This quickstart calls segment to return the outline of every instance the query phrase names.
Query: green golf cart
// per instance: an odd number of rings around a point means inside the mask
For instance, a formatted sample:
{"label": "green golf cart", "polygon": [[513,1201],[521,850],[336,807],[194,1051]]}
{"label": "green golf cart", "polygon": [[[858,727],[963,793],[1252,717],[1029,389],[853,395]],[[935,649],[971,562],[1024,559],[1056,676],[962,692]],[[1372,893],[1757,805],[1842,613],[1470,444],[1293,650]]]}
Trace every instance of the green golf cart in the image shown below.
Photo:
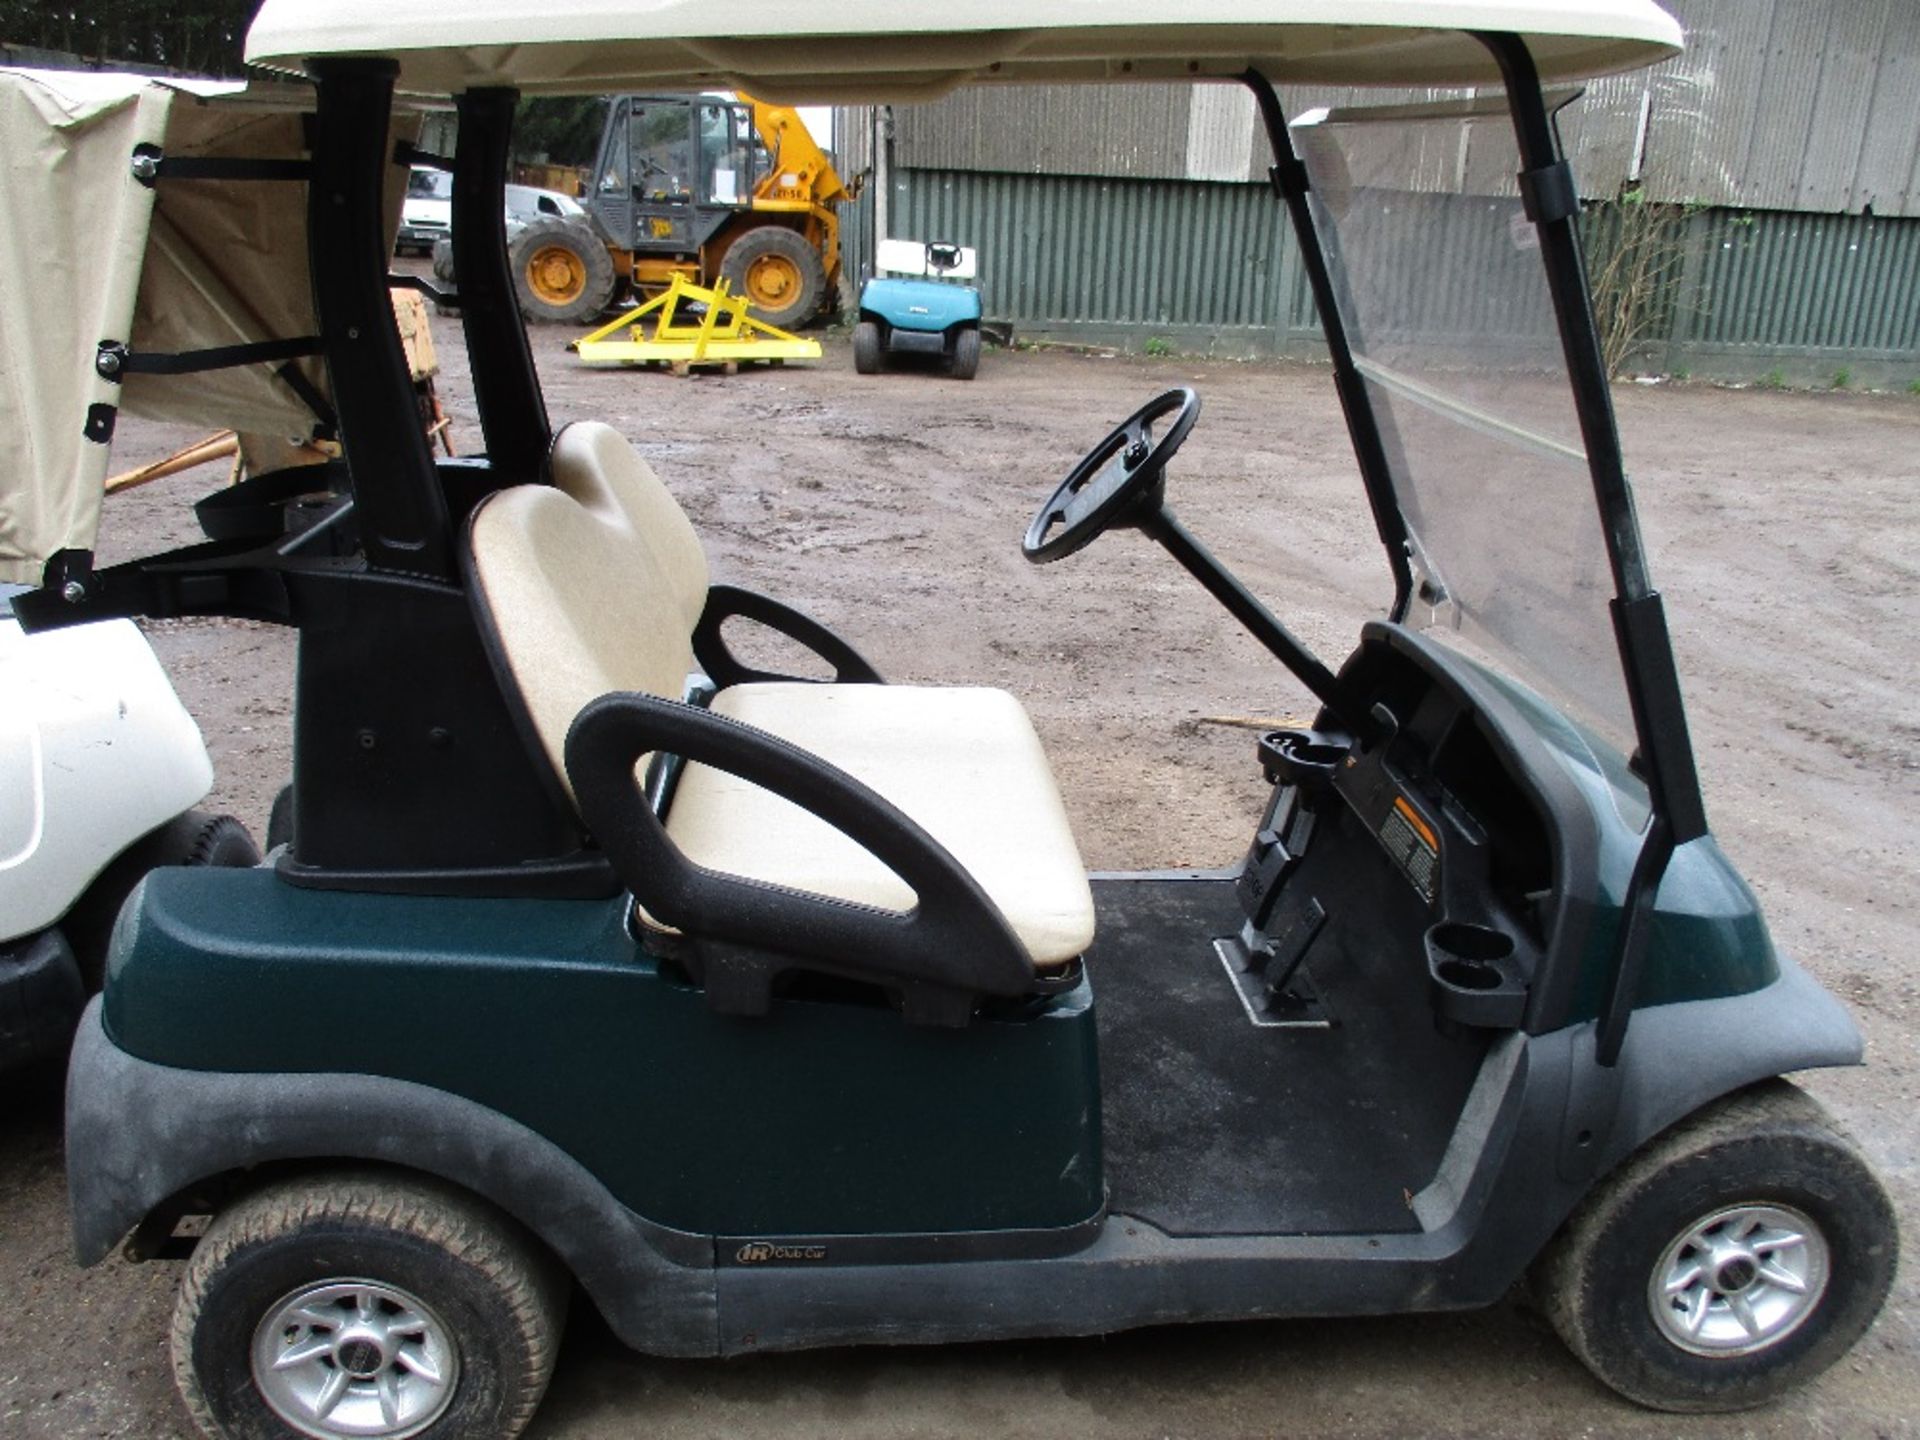
{"label": "green golf cart", "polygon": [[[1653,0],[1196,0],[1184,6],[840,3],[825,26],[755,0],[652,4],[265,0],[247,54],[311,85],[299,154],[142,152],[126,157],[162,208],[217,186],[305,205],[289,283],[311,286],[313,330],[166,354],[102,344],[98,375],[299,360],[345,452],[335,464],[256,477],[220,499],[202,546],[108,568],[70,540],[15,611],[40,628],[126,614],[230,614],[299,631],[290,840],[258,868],[156,871],[128,902],[71,1064],[67,1145],[78,1258],[186,1259],[172,1342],[181,1393],[210,1436],[509,1436],[529,1420],[548,1380],[574,1285],[635,1349],[666,1356],[1089,1334],[1181,1321],[1433,1311],[1491,1304],[1529,1275],[1557,1330],[1602,1381],[1641,1404],[1682,1411],[1754,1406],[1819,1373],[1865,1333],[1888,1292],[1898,1250],[1891,1204],[1856,1150],[1784,1073],[1859,1062],[1862,1041],[1842,1007],[1770,941],[1753,896],[1709,834],[1660,597],[1647,572],[1585,287],[1575,189],[1553,129],[1563,83],[1659,61],[1682,37]],[[1233,83],[1250,89],[1315,295],[1391,591],[1343,660],[1317,658],[1177,520],[1173,457],[1201,415],[1192,390],[1162,394],[1104,436],[1038,508],[1024,553],[1052,563],[1120,526],[1156,540],[1319,701],[1312,727],[1261,735],[1246,777],[1267,799],[1242,863],[1225,870],[1086,875],[1048,762],[1018,701],[997,689],[887,685],[849,641],[771,597],[711,582],[698,536],[650,465],[608,425],[550,426],[517,310],[501,225],[511,118],[520,95],[737,87],[780,101],[914,100],[961,85],[1083,80]],[[398,189],[420,164],[451,169],[459,295],[485,454],[436,459],[422,435],[386,293]],[[1416,87],[1461,98],[1285,112],[1276,85]],[[831,681],[766,673],[728,645],[755,624],[814,651]],[[421,154],[395,101],[426,94],[459,110],[457,154]]]}

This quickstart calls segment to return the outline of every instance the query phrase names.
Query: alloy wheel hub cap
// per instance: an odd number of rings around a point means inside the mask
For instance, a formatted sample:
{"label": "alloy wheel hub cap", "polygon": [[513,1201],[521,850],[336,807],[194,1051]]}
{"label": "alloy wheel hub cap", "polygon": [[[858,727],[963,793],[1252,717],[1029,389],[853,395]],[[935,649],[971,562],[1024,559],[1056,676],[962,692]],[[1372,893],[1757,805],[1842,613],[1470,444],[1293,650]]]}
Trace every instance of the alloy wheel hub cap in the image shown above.
{"label": "alloy wheel hub cap", "polygon": [[1649,1279],[1648,1300],[1657,1327],[1668,1340],[1691,1354],[1714,1357],[1747,1355],[1775,1346],[1800,1327],[1819,1305],[1830,1279],[1831,1253],[1822,1231],[1808,1215],[1789,1206],[1752,1204],[1719,1209],[1684,1230],[1665,1248]]}
{"label": "alloy wheel hub cap", "polygon": [[298,1433],[321,1440],[349,1437],[405,1440],[439,1420],[453,1398],[459,1377],[459,1361],[452,1333],[437,1314],[416,1297],[399,1288],[365,1280],[343,1279],[302,1287],[268,1310],[255,1332],[250,1356],[254,1383],[271,1410]]}

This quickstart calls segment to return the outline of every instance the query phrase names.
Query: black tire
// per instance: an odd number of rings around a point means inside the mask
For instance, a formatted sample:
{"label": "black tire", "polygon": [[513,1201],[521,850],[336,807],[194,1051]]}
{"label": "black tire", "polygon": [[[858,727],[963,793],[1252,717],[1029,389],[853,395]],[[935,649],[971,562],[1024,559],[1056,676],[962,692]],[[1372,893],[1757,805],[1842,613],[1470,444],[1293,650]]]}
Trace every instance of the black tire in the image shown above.
{"label": "black tire", "polygon": [[261,854],[243,824],[231,815],[213,815],[196,810],[183,813],[129,846],[106,867],[62,921],[60,926],[76,959],[88,994],[99,990],[103,981],[111,932],[124,903],[142,877],[155,868],[171,866],[209,866],[244,868],[259,864]]}
{"label": "black tire", "polygon": [[878,374],[885,366],[885,344],[879,325],[874,321],[862,320],[854,327],[852,339],[854,362],[857,373],[865,375]]}
{"label": "black tire", "polygon": [[[1786,1081],[1771,1081],[1714,1103],[1651,1142],[1597,1186],[1538,1264],[1535,1289],[1561,1338],[1600,1380],[1626,1397],[1652,1409],[1690,1413],[1734,1411],[1763,1404],[1826,1369],[1866,1333],[1888,1294],[1898,1259],[1897,1225],[1890,1200],[1867,1164],[1817,1103]],[[1694,1298],[1726,1344],[1754,1347],[1701,1354],[1684,1347],[1655,1314],[1655,1278],[1681,1280],[1698,1260],[1734,1283],[1709,1286],[1697,1281],[1667,1301],[1676,1329]],[[1794,1230],[1814,1229],[1799,1245],[1761,1240],[1749,1251],[1738,1237],[1756,1214],[1786,1212]],[[1723,1260],[1682,1237],[1725,1211],[1736,1217],[1712,1232],[1729,1244]],[[1824,1288],[1808,1279],[1815,1241],[1827,1247]],[[1748,1313],[1760,1319],[1757,1338],[1727,1303],[1727,1294],[1739,1294]],[[1762,1261],[1805,1286],[1798,1291],[1771,1283]],[[1693,1330],[1704,1347],[1717,1343],[1705,1330]],[[1725,1326],[1742,1326],[1727,1340]]]}
{"label": "black tire", "polygon": [[[294,1370],[296,1377],[342,1373],[342,1327],[356,1321],[350,1300],[339,1305],[340,1323],[267,1328],[278,1310],[336,1280],[400,1300],[434,1327],[423,1336],[400,1340],[381,1364],[367,1351],[370,1378],[348,1385],[342,1404],[377,1405],[378,1378],[392,1373],[396,1396],[421,1407],[403,1426],[421,1440],[512,1440],[532,1418],[551,1376],[565,1319],[568,1278],[537,1241],[507,1217],[464,1192],[430,1179],[373,1172],[295,1177],[251,1194],[217,1217],[186,1265],[172,1322],[171,1351],[176,1384],[196,1425],[213,1440],[288,1440],[300,1434],[269,1402],[256,1377],[254,1345],[302,1345],[335,1336],[335,1349]],[[446,1393],[396,1357],[411,1344],[415,1354],[442,1366]],[[436,1352],[427,1350],[427,1335],[451,1342]],[[376,1305],[365,1311],[385,1320],[394,1311]]]}
{"label": "black tire", "polygon": [[[592,320],[609,308],[615,291],[616,279],[611,255],[591,227],[577,221],[546,217],[529,223],[511,243],[509,255],[517,301],[527,320],[579,324]],[[579,279],[578,289],[564,292],[543,289],[533,278],[537,263],[557,252],[571,258],[560,262],[575,268]]]}
{"label": "black tire", "polygon": [[[731,243],[720,265],[720,275],[727,280],[730,295],[747,297],[753,303],[749,315],[775,327],[792,330],[804,325],[819,312],[826,294],[825,270],[821,257],[800,232],[778,224],[764,224],[747,231]],[[791,270],[795,282],[778,306],[756,299],[748,272],[762,261],[783,261]]]}
{"label": "black tire", "polygon": [[270,852],[292,842],[294,827],[294,789],[290,783],[283,786],[277,793],[270,810],[265,840],[266,851]]}
{"label": "black tire", "polygon": [[949,372],[955,379],[972,380],[977,373],[981,351],[981,339],[979,329],[968,325],[956,335],[949,363]]}
{"label": "black tire", "polygon": [[437,240],[431,249],[432,265],[432,273],[435,279],[444,285],[452,286],[456,284],[456,274],[454,260],[453,243],[450,236]]}

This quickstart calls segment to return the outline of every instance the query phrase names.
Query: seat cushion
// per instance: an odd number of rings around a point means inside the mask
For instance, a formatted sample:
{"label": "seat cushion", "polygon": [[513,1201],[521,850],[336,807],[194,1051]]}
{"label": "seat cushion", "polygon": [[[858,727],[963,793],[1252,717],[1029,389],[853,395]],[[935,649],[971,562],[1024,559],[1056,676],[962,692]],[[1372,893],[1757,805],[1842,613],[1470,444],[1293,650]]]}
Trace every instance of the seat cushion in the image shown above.
{"label": "seat cushion", "polygon": [[606,693],[631,690],[677,699],[694,664],[690,636],[706,602],[707,574],[697,535],[645,460],[606,425],[579,422],[563,430],[550,459],[554,484],[514,486],[486,498],[473,515],[468,536],[473,577],[499,655],[560,781],[570,789],[564,766],[564,739],[573,720],[586,703]]}
{"label": "seat cushion", "polygon": [[[1037,967],[1057,966],[1083,953],[1095,933],[1092,894],[1052,775],[1028,716],[1014,697],[992,689],[771,682],[732,686],[715,697],[713,711],[775,734],[847,771],[893,803],[948,849],[998,906]],[[880,861],[824,821],[761,788],[705,765],[691,764],[679,782],[667,820],[667,832],[692,862],[710,869],[866,905],[904,912],[915,904],[913,890]]]}
{"label": "seat cushion", "polygon": [[549,462],[553,486],[624,532],[648,552],[689,633],[705,608],[709,578],[703,546],[687,515],[654,470],[621,434],[602,422],[580,421],[565,426],[555,438]]}

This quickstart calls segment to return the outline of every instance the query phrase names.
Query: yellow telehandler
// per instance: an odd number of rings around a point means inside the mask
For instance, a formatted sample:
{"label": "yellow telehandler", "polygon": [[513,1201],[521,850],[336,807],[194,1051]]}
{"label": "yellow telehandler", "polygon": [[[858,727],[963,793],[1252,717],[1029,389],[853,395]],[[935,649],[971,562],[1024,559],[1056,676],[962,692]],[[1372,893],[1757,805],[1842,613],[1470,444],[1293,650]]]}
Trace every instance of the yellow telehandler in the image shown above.
{"label": "yellow telehandler", "polygon": [[602,313],[629,289],[657,295],[676,274],[702,286],[724,277],[731,291],[751,301],[757,319],[788,329],[805,323],[836,299],[839,264],[837,204],[854,197],[795,110],[741,95],[616,96],[610,104],[597,159],[582,200],[588,217],[538,219],[515,237],[511,249],[512,269],[523,312],[530,318],[580,324]]}

